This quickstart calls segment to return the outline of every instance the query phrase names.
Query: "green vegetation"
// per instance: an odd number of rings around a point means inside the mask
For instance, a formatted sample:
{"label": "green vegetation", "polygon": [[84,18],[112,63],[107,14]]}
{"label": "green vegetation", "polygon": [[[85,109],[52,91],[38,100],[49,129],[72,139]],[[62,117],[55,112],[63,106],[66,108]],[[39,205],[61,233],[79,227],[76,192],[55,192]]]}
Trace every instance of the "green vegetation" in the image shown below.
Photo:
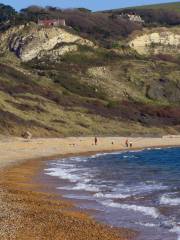
{"label": "green vegetation", "polygon": [[155,27],[162,26],[170,26],[179,25],[180,23],[180,3],[178,2],[173,2],[175,3],[157,4],[151,5],[137,6],[121,9],[117,9],[106,11],[104,11],[114,18],[119,15],[123,13],[136,14],[141,16],[144,21],[144,26],[151,26]]}
{"label": "green vegetation", "polygon": [[[21,10],[18,14],[10,6],[0,5],[0,14],[2,10],[0,22],[1,35],[9,27],[32,21],[36,22],[38,18],[50,18],[59,17],[65,18],[67,23],[72,28],[64,28],[67,30],[92,40],[95,44],[94,48],[77,44],[78,50],[73,52],[69,52],[58,58],[49,57],[49,55],[23,63],[11,52],[7,49],[0,57],[0,131],[5,134],[20,135],[26,130],[31,131],[34,136],[71,136],[99,134],[104,135],[128,135],[132,133],[137,134],[150,134],[179,133],[180,127],[180,72],[179,63],[180,59],[178,54],[174,56],[159,54],[149,57],[140,55],[126,45],[127,37],[136,30],[142,30],[141,25],[118,18],[119,10],[107,13],[93,13],[87,9],[65,10],[49,7],[45,8],[34,6]],[[179,24],[178,13],[172,9],[164,10],[158,8],[154,9],[135,8],[137,12],[146,20],[145,26],[157,25],[170,26]],[[26,26],[24,35],[28,34],[29,29],[36,26],[37,32],[39,28],[34,23]],[[63,41],[62,45],[56,45],[52,51],[69,44]],[[6,39],[2,46],[6,46]]]}
{"label": "green vegetation", "polygon": [[[132,132],[138,134],[154,134],[173,133],[178,132],[180,113],[179,105],[180,101],[180,91],[178,87],[180,82],[180,72],[179,65],[175,62],[139,58],[135,56],[118,58],[116,54],[112,55],[111,51],[100,48],[96,51],[90,48],[81,47],[77,53],[69,53],[62,59],[60,63],[51,61],[48,59],[34,60],[25,64],[14,62],[12,57],[11,66],[8,64],[0,64],[0,69],[1,73],[0,80],[0,129],[2,133],[7,133],[15,135],[21,135],[23,131],[28,129],[32,132],[34,136],[61,136],[98,134],[105,135],[119,134],[126,135]],[[99,66],[95,60],[94,63],[91,59],[99,59]],[[1,62],[6,62],[6,59],[1,58]]]}
{"label": "green vegetation", "polygon": [[135,7],[132,8],[139,9],[158,9],[167,10],[171,10],[176,12],[180,12],[180,2],[173,2],[171,3],[167,3],[157,4],[151,5],[147,5]]}
{"label": "green vegetation", "polygon": [[169,3],[153,4],[152,5],[134,6],[126,8],[123,8],[110,10],[104,11],[107,12],[111,12],[109,11],[113,12],[120,11],[126,9],[138,9],[136,10],[141,9],[141,10],[144,9],[153,9],[158,10],[156,9],[165,10],[169,10],[177,12],[180,12],[180,3],[178,2],[169,2]]}

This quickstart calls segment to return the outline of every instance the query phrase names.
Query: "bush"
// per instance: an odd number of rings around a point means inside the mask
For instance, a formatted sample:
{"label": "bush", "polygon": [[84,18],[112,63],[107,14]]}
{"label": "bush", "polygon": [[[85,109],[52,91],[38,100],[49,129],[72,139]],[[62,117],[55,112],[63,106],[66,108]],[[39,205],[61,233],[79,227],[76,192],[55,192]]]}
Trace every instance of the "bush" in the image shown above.
{"label": "bush", "polygon": [[106,107],[107,105],[107,108],[115,108],[119,106],[119,102],[111,100],[107,103]]}

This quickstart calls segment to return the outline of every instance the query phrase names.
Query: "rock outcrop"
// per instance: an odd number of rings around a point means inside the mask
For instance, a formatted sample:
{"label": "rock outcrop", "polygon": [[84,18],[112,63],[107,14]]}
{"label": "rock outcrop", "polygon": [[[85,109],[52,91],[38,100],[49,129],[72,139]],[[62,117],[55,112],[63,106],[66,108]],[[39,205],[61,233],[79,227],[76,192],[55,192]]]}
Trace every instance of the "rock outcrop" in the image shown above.
{"label": "rock outcrop", "polygon": [[9,29],[8,31],[0,36],[0,52],[5,50],[9,50],[15,53],[17,57],[18,57],[24,62],[30,61],[35,58],[40,58],[43,56],[50,56],[53,58],[57,58],[62,55],[68,52],[73,51],[77,51],[78,47],[76,46],[81,45],[94,46],[94,44],[90,41],[70,32],[70,30],[68,31],[63,28],[55,27],[51,27],[47,28],[38,26],[34,24],[29,24],[31,25],[25,26],[25,25]]}
{"label": "rock outcrop", "polygon": [[147,54],[145,55],[158,54],[160,53],[165,54],[170,54],[174,55],[180,53],[180,29],[178,28],[155,28],[157,29],[147,30],[143,31],[145,32],[138,33],[134,35],[129,43],[129,46],[134,49],[140,54]]}

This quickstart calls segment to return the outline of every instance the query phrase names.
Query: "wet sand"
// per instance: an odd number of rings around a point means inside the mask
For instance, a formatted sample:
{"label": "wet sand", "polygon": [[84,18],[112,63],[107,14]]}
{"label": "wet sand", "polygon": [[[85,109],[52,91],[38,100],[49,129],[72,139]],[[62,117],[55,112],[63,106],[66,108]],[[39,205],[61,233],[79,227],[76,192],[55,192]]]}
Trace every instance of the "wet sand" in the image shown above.
{"label": "wet sand", "polygon": [[[8,139],[4,138],[0,140],[0,239],[4,240],[9,239],[27,240],[31,239],[64,240],[121,240],[134,239],[137,234],[128,229],[114,229],[94,221],[87,213],[79,211],[74,207],[73,203],[58,196],[48,190],[48,184],[36,181],[36,177],[43,167],[44,160],[50,159],[54,159],[58,156],[61,157],[66,154],[71,154],[75,155],[90,152],[97,152],[123,150],[126,149],[124,145],[125,138],[98,138],[98,145],[95,147],[93,138],[86,138],[47,139],[34,139],[30,141],[26,141],[20,138],[12,138]],[[133,148],[180,146],[180,136],[167,136],[162,138],[137,138],[129,139],[133,144]]]}

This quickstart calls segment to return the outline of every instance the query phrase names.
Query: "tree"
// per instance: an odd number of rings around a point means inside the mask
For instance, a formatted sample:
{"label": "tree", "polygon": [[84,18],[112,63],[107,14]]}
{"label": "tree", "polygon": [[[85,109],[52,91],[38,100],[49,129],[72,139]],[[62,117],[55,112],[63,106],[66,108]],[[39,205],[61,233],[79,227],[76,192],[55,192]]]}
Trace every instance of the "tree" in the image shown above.
{"label": "tree", "polygon": [[0,4],[0,22],[11,20],[16,14],[16,13],[15,9],[8,5]]}
{"label": "tree", "polygon": [[21,9],[20,14],[28,21],[36,21],[40,18],[44,18],[44,17],[48,16],[48,10],[42,7],[34,5],[30,6],[24,9]]}

